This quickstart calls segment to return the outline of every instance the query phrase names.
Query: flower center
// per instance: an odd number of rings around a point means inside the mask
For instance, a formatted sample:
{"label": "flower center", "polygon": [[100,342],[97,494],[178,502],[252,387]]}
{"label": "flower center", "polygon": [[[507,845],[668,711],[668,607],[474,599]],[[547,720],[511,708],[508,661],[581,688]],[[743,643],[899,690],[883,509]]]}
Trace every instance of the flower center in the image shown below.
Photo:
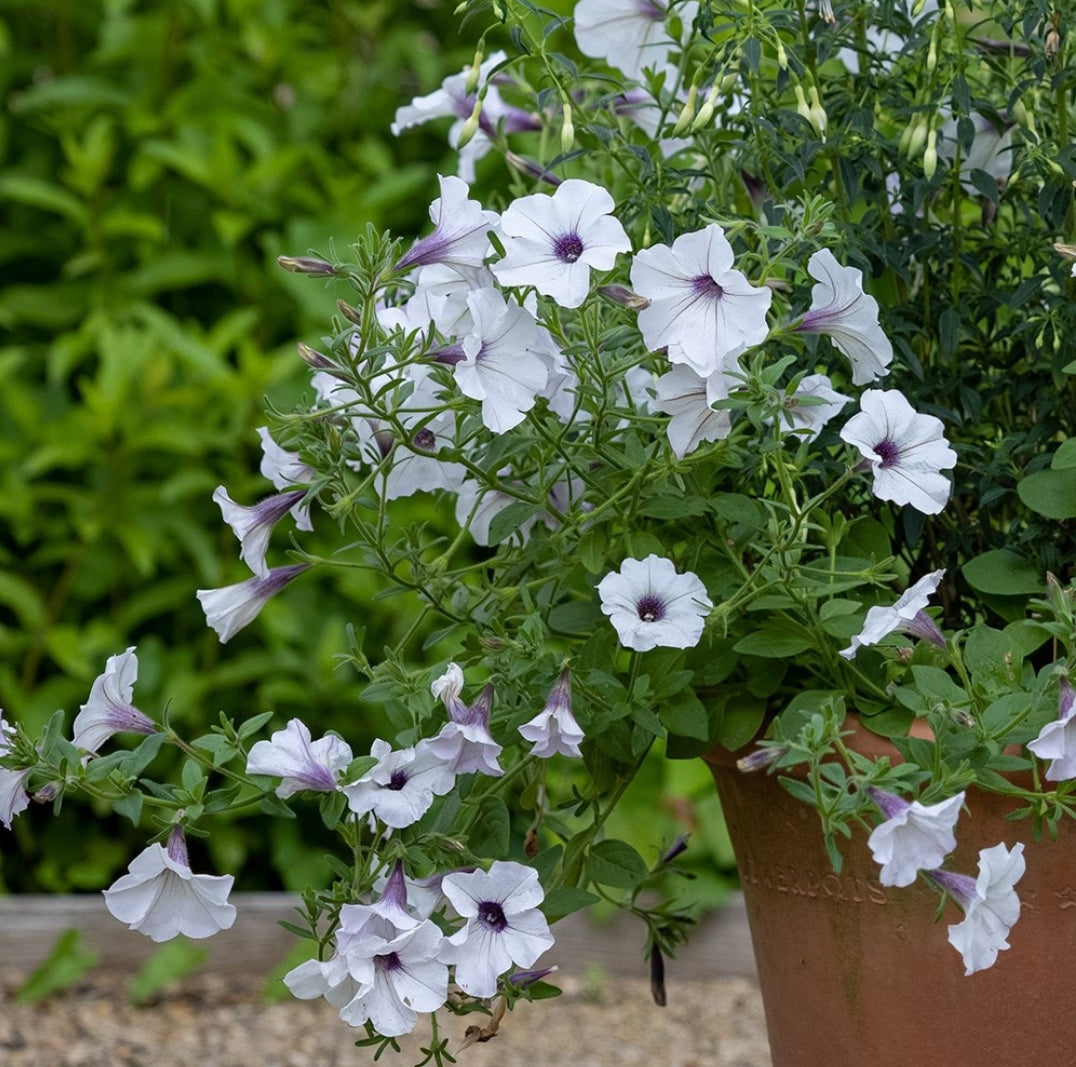
{"label": "flower center", "polygon": [[401,791],[408,782],[408,776],[403,770],[397,769],[392,774],[386,788],[395,791]]}
{"label": "flower center", "polygon": [[660,598],[652,594],[648,594],[639,600],[636,608],[640,619],[645,622],[652,622],[659,621],[665,616],[665,605]]}
{"label": "flower center", "polygon": [[480,902],[478,909],[478,921],[495,933],[500,933],[507,927],[508,923],[500,903],[493,901]]}
{"label": "flower center", "polygon": [[415,447],[424,451],[433,451],[436,444],[436,437],[434,432],[427,427],[424,427],[415,434],[412,440]]}
{"label": "flower center", "polygon": [[377,961],[384,970],[389,971],[394,971],[399,969],[403,966],[396,952],[389,953],[376,957]]}
{"label": "flower center", "polygon": [[568,263],[574,263],[579,259],[585,249],[583,243],[577,233],[570,233],[558,237],[554,244],[554,252],[557,258]]}
{"label": "flower center", "polygon": [[894,465],[899,461],[900,453],[898,446],[889,439],[885,439],[874,446],[874,452],[880,459],[880,468],[885,469]]}
{"label": "flower center", "polygon": [[692,287],[694,291],[698,296],[714,300],[719,300],[724,294],[724,289],[710,275],[704,274],[695,277],[692,281]]}

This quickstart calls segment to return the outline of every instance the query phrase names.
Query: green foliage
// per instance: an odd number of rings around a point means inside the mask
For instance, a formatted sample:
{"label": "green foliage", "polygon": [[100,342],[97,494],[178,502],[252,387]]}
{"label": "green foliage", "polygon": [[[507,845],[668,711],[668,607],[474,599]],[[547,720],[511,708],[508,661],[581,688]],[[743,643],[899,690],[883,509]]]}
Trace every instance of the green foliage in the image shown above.
{"label": "green foliage", "polygon": [[74,985],[96,966],[100,957],[98,952],[83,949],[80,944],[80,932],[71,928],[60,935],[46,958],[21,985],[16,994],[16,999],[21,1003],[33,1003]]}
{"label": "green foliage", "polygon": [[177,937],[159,947],[143,964],[129,982],[129,991],[132,1004],[143,1005],[150,1003],[167,987],[203,964],[208,957],[209,951],[205,946],[197,945],[183,937]]}

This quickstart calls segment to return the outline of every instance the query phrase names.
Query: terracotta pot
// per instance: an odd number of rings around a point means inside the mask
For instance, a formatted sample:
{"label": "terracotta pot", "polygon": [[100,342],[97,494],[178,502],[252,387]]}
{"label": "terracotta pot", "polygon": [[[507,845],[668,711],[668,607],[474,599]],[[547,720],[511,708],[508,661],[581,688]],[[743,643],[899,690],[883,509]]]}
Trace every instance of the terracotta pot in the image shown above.
{"label": "terracotta pot", "polygon": [[[945,867],[975,875],[980,848],[1024,841],[1027,871],[1016,887],[1022,902],[1021,915],[993,968],[965,977],[961,955],[947,942],[947,926],[960,921],[963,913],[951,901],[937,922],[939,895],[921,882],[903,889],[882,887],[863,832],[842,844],[843,870],[836,875],[827,856],[815,810],[791,797],[772,775],[738,772],[735,759],[747,753],[716,749],[705,757],[713,772],[738,862],[764,1002],[774,1067],[906,1067],[923,1064],[951,1067],[1026,1067],[1030,1064],[1071,1062],[1076,1042],[1076,830],[1071,819],[1060,824],[1058,841],[1033,842],[1031,820],[1006,821],[1005,815],[1015,807],[1010,799],[971,790],[956,829],[958,846]],[[853,747],[898,758],[889,743],[861,728]]]}

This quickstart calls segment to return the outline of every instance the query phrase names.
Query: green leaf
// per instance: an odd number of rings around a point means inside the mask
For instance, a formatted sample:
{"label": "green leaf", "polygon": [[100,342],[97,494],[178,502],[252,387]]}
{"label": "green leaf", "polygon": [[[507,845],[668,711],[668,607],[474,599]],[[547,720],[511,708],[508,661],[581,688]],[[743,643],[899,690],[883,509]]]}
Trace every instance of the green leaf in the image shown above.
{"label": "green leaf", "polygon": [[467,843],[471,851],[476,857],[501,858],[508,852],[510,841],[510,815],[506,804],[499,796],[489,795],[482,798],[479,804],[479,812],[475,822],[476,829]]}
{"label": "green leaf", "polygon": [[1021,479],[1017,486],[1018,495],[1023,502],[1034,511],[1049,518],[1061,520],[1076,517],[1076,467],[1066,467],[1061,469],[1041,470]]}
{"label": "green leaf", "polygon": [[692,689],[686,687],[669,700],[661,712],[662,723],[669,732],[677,735],[707,741],[710,733],[709,715],[705,706]]}
{"label": "green leaf", "polygon": [[490,522],[489,531],[489,544],[494,545],[499,544],[517,531],[522,525],[539,512],[540,508],[535,504],[523,501],[515,501],[496,514]]}
{"label": "green leaf", "polygon": [[1061,444],[1052,458],[1051,463],[1051,469],[1058,470],[1076,468],[1076,438],[1070,438]]}
{"label": "green leaf", "polygon": [[19,988],[15,999],[20,1003],[33,1003],[76,983],[99,962],[99,952],[80,949],[80,932],[75,929],[68,929],[59,936],[48,956]]}
{"label": "green leaf", "polygon": [[995,549],[979,555],[968,561],[961,569],[964,577],[974,590],[982,593],[1009,596],[1041,592],[1044,588],[1045,580],[1037,565],[1010,549]]}
{"label": "green leaf", "polygon": [[549,921],[554,921],[567,915],[590,906],[599,901],[599,897],[591,892],[575,887],[563,887],[553,890],[547,894],[540,909]]}
{"label": "green leaf", "polygon": [[649,873],[648,869],[641,855],[629,843],[619,840],[609,839],[597,843],[591,849],[587,857],[587,874],[597,884],[617,888],[633,888],[645,880]]}
{"label": "green leaf", "polygon": [[778,659],[793,656],[810,648],[813,643],[807,636],[787,630],[781,630],[775,626],[764,628],[747,635],[735,644],[734,650],[740,653],[770,659]]}
{"label": "green leaf", "polygon": [[192,944],[186,937],[180,936],[164,944],[149,957],[129,983],[131,1000],[138,1005],[147,1004],[167,986],[197,968],[208,958],[209,948]]}

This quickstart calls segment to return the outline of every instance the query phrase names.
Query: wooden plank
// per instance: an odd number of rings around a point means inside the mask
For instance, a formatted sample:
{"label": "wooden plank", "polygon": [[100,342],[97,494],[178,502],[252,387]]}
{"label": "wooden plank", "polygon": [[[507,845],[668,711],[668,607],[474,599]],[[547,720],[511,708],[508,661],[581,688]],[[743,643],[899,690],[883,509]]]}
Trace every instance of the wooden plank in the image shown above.
{"label": "wooden plank", "polygon": [[[100,894],[61,896],[0,896],[0,967],[31,971],[47,956],[57,938],[68,929],[80,930],[83,945],[100,953],[102,967],[137,968],[158,946],[142,935],[126,928],[107,912]],[[233,928],[203,942],[210,954],[205,968],[222,973],[241,970],[270,973],[296,944],[296,937],[276,924],[280,920],[296,920],[294,896],[272,893],[236,893],[231,898],[238,911]],[[619,913],[611,922],[596,924],[586,915],[574,914],[555,925],[556,946],[540,961],[543,965],[556,964],[564,973],[582,976],[597,968],[615,977],[647,977],[650,971],[642,953],[645,934],[643,924]],[[731,976],[756,977],[754,962],[742,896],[733,893],[724,907],[708,915],[666,968],[668,982]]]}

